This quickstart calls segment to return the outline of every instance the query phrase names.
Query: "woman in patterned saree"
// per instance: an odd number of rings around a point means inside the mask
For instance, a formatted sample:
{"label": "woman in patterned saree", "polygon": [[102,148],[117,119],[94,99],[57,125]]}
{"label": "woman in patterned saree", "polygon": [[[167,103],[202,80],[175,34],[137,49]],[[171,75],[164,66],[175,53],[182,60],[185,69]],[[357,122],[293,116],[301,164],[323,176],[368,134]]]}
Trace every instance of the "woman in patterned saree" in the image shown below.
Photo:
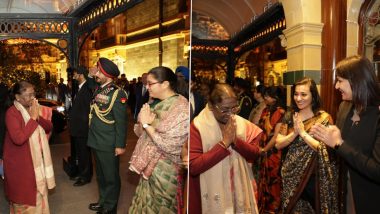
{"label": "woman in patterned saree", "polygon": [[130,170],[142,175],[131,205],[128,213],[180,213],[183,205],[182,198],[183,183],[182,180],[182,166],[181,155],[182,145],[188,138],[189,116],[189,105],[187,99],[176,93],[176,76],[173,71],[166,67],[157,67],[150,70],[147,77],[147,88],[151,97],[155,100],[150,104],[144,104],[138,116],[138,122],[135,126],[134,131],[139,137],[138,141],[130,161]]}
{"label": "woman in patterned saree", "polygon": [[266,103],[266,107],[262,113],[259,122],[259,127],[263,129],[263,136],[260,142],[261,160],[259,171],[258,188],[258,197],[259,213],[276,213],[280,205],[280,197],[281,183],[280,172],[281,152],[274,147],[276,137],[279,131],[279,129],[277,125],[281,120],[285,111],[283,107],[282,98],[280,90],[278,87],[273,86],[266,89],[264,93],[264,102]]}
{"label": "woman in patterned saree", "polygon": [[321,105],[321,100],[319,96],[315,82],[311,79],[306,77],[296,82],[292,89],[293,98],[291,102],[293,112],[287,112],[281,124],[281,130],[276,140],[276,148],[281,149],[287,147],[287,152],[281,167],[281,174],[283,183],[282,188],[281,200],[282,204],[280,213],[338,213],[337,193],[338,187],[337,182],[338,174],[337,176],[336,160],[333,153],[326,146],[315,139],[308,132],[312,125],[316,123],[321,123],[327,125],[332,123],[331,116],[320,109]]}

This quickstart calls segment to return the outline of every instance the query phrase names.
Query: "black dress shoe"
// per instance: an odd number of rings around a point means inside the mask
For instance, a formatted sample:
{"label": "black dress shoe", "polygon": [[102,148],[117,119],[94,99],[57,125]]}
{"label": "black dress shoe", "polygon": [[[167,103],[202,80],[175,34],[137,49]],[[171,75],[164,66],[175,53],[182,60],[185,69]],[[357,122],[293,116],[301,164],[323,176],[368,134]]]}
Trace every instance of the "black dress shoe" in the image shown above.
{"label": "black dress shoe", "polygon": [[69,178],[71,179],[69,180],[75,180],[75,181],[81,178],[78,176],[73,176]]}
{"label": "black dress shoe", "polygon": [[99,211],[99,212],[103,210],[103,207],[98,203],[92,203],[90,204],[89,205],[89,209],[95,211]]}
{"label": "black dress shoe", "polygon": [[73,185],[74,186],[82,186],[88,183],[90,183],[90,181],[79,178]]}
{"label": "black dress shoe", "polygon": [[108,210],[109,209],[104,209],[102,210],[97,212],[96,214],[116,214],[116,212],[117,214],[116,209]]}

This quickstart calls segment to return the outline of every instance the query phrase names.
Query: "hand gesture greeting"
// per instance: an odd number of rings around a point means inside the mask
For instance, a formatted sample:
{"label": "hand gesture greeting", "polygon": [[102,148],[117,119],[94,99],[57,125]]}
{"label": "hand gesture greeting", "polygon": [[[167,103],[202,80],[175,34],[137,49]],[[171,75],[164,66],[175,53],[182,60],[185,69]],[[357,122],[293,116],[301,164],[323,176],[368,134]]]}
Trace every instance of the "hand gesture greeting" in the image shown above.
{"label": "hand gesture greeting", "polygon": [[339,129],[339,128],[334,125],[325,126],[321,124],[316,124],[311,127],[310,135],[311,133],[314,137],[315,138],[324,143],[330,147],[334,147],[338,144],[341,144],[343,140],[342,141],[341,133]]}
{"label": "hand gesture greeting", "polygon": [[142,107],[140,111],[139,118],[139,122],[142,124],[151,124],[154,120],[156,116],[156,114],[151,111],[149,104],[145,103]]}
{"label": "hand gesture greeting", "polygon": [[302,121],[302,119],[303,119],[301,115],[298,114],[300,113],[295,113],[293,117],[294,129],[294,133],[296,134],[300,134],[304,132],[305,132],[304,125]]}
{"label": "hand gesture greeting", "polygon": [[236,122],[234,117],[232,115],[229,120],[221,129],[223,137],[223,141],[226,147],[228,147],[232,144],[230,143],[234,143],[236,136]]}
{"label": "hand gesture greeting", "polygon": [[29,107],[28,112],[30,116],[33,120],[37,120],[39,115],[39,107],[38,100],[34,98],[31,102],[32,102],[32,105]]}

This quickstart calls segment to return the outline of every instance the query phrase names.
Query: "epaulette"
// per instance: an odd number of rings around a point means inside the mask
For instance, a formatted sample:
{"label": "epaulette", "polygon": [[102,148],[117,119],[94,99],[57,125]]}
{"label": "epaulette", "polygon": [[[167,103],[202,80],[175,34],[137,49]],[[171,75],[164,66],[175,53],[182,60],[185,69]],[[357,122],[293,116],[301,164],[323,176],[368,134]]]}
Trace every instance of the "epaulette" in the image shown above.
{"label": "epaulette", "polygon": [[108,85],[107,85],[106,89],[103,90],[102,94],[107,95],[109,92],[119,89],[119,87],[113,83],[112,83]]}

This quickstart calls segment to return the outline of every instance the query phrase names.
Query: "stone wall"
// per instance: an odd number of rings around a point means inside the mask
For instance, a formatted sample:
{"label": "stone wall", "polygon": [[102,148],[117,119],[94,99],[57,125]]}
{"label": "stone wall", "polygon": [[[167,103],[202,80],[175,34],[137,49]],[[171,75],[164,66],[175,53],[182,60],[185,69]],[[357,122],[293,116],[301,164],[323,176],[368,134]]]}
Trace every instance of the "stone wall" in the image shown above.
{"label": "stone wall", "polygon": [[152,24],[158,22],[159,16],[159,1],[157,0],[144,0],[143,2],[136,5],[132,8],[128,10],[127,10],[126,14],[127,30],[129,32],[147,25]]}
{"label": "stone wall", "polygon": [[174,72],[176,68],[176,67],[180,65],[186,66],[187,68],[188,64],[187,59],[183,58],[184,52],[183,54],[184,43],[184,39],[182,38],[176,38],[178,39],[174,39],[163,41],[163,66],[165,66],[171,68]]}
{"label": "stone wall", "polygon": [[158,66],[159,62],[158,53],[158,43],[154,43],[152,44],[146,45],[128,49],[126,51],[126,55],[125,70],[124,70],[128,79],[132,78],[136,78],[142,74],[142,73],[147,72],[152,68]]}
{"label": "stone wall", "polygon": [[[158,38],[126,45],[119,45],[96,50],[89,50],[90,54],[97,57],[101,56],[109,58],[117,64],[121,72],[126,74],[128,80],[139,77],[142,73],[147,72],[152,68],[159,65],[159,55]],[[139,30],[150,26],[158,24],[159,14],[159,0],[144,0],[144,1],[136,5],[123,13],[123,17],[116,17],[125,23],[119,24],[125,28],[121,31],[124,33],[130,33],[135,30]],[[184,56],[183,50],[184,48],[184,38],[180,35],[167,35],[162,37],[163,45],[163,66],[166,66],[174,70],[177,66],[181,65],[188,66],[188,60]],[[180,0],[163,0],[164,8],[164,19],[166,20],[174,16],[179,13]],[[112,25],[109,22],[108,27]]]}
{"label": "stone wall", "polygon": [[175,15],[179,12],[178,3],[178,2],[182,0],[163,0],[164,9],[163,10],[164,15],[164,19],[170,17],[174,16]]}
{"label": "stone wall", "polygon": [[[129,32],[147,25],[158,23],[159,15],[159,0],[144,0],[144,2],[138,4],[132,8],[125,12],[126,16],[125,20],[126,22],[126,28],[127,32]],[[178,3],[179,0],[164,0],[163,2],[164,6],[163,11],[164,15],[164,19],[171,17],[175,15],[179,12]]]}

